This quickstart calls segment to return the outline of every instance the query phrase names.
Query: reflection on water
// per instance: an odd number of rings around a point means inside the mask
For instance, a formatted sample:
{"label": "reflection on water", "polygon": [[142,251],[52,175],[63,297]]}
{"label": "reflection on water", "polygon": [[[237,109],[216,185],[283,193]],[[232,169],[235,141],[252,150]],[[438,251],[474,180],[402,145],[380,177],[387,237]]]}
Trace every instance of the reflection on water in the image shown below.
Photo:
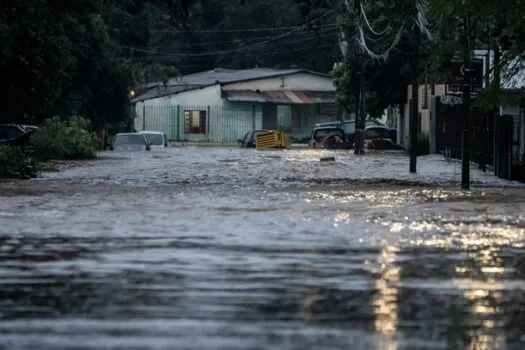
{"label": "reflection on water", "polygon": [[[68,169],[38,181],[1,183],[0,200],[0,348],[57,349],[85,348],[160,349],[426,349],[525,349],[525,220],[525,190],[518,188],[485,187],[466,192],[436,184],[450,184],[426,168],[418,177],[418,188],[384,180],[385,175],[406,167],[406,158],[381,154],[359,157],[337,153],[334,165],[320,165],[318,152],[255,152],[226,148],[221,150],[169,149],[131,159],[111,157]],[[381,168],[371,183],[361,170]],[[490,179],[484,175],[473,173],[479,184]],[[272,161],[281,165],[271,172]]]}
{"label": "reflection on water", "polygon": [[[398,327],[398,298],[397,283],[400,277],[400,269],[395,264],[397,249],[396,247],[384,247],[381,251],[378,260],[379,267],[377,272],[379,276],[375,283],[376,295],[372,302],[375,318],[375,329],[379,334],[391,337],[396,335]],[[397,350],[397,344],[393,338],[390,343],[385,347],[380,347],[386,350]]]}
{"label": "reflection on water", "polygon": [[475,267],[479,272],[479,278],[486,283],[490,284],[489,288],[470,289],[464,292],[464,296],[472,305],[472,312],[480,322],[477,329],[472,331],[469,335],[470,339],[468,348],[474,350],[479,350],[500,349],[505,348],[506,339],[504,333],[499,330],[504,325],[501,320],[502,312],[500,305],[502,304],[502,295],[501,290],[504,290],[504,286],[496,281],[503,279],[505,269],[499,256],[499,247],[496,247],[488,245],[470,254],[476,265]]}

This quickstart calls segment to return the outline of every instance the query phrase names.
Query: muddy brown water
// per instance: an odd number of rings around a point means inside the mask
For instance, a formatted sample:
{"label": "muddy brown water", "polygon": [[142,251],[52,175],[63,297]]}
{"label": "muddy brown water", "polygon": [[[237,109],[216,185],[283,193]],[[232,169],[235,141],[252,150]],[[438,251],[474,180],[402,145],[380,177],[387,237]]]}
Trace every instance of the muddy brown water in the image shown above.
{"label": "muddy brown water", "polygon": [[[400,153],[378,153],[357,157],[350,153],[304,150],[263,152],[230,148],[174,148],[146,153],[105,153],[96,161],[71,164],[38,180],[0,182],[0,348],[13,349],[421,349],[525,349],[525,191],[520,185],[506,182],[472,169],[473,190],[459,191],[459,165],[436,156],[420,158],[418,175],[408,174],[408,159]],[[318,159],[333,155],[337,160],[329,165]]]}

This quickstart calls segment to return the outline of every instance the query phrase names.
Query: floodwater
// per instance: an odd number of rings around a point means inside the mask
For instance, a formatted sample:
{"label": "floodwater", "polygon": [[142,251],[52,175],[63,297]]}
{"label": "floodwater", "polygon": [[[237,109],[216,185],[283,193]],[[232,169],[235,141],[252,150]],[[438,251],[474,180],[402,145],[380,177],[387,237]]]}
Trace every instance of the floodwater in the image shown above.
{"label": "floodwater", "polygon": [[[96,161],[65,165],[62,170],[31,181],[5,181],[0,183],[0,348],[11,349],[380,349],[525,349],[525,188],[472,169],[473,190],[459,191],[460,165],[437,156],[420,157],[418,175],[408,174],[408,159],[400,153],[377,153],[354,157],[352,153],[303,150],[276,151],[184,147],[140,153],[105,153]],[[336,162],[319,162],[320,156],[335,155]]]}

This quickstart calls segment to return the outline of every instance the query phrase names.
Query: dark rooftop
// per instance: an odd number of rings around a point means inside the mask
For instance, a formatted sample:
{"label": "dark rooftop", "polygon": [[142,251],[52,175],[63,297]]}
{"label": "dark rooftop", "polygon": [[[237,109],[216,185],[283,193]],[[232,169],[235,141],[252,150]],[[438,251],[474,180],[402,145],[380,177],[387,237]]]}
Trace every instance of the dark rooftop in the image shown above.
{"label": "dark rooftop", "polygon": [[310,74],[330,78],[329,74],[320,73],[303,69],[281,69],[259,68],[237,70],[231,69],[217,68],[212,70],[185,75],[169,79],[165,86],[162,82],[157,82],[145,84],[145,91],[132,99],[132,103],[173,94],[217,84],[223,84],[282,76],[301,73]]}

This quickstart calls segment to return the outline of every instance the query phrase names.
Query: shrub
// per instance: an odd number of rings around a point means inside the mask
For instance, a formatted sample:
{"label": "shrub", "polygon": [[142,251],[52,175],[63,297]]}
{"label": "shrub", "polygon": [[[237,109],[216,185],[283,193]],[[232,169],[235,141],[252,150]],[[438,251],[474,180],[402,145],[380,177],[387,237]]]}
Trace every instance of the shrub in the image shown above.
{"label": "shrub", "polygon": [[98,140],[95,134],[88,131],[89,123],[87,120],[80,118],[72,118],[65,120],[61,120],[57,117],[45,120],[42,126],[34,134],[31,141],[34,148],[34,154],[36,158],[43,161],[56,160],[90,159],[95,157],[95,151]]}
{"label": "shrub", "polygon": [[[416,156],[421,156],[430,154],[430,145],[429,138],[428,134],[424,133],[420,133],[417,138],[417,142],[415,146],[415,150]],[[410,154],[412,150],[412,145],[410,144],[409,143],[408,152]]]}
{"label": "shrub", "polygon": [[28,153],[19,147],[6,145],[0,145],[0,178],[17,177],[31,177],[35,176],[35,171],[36,165]]}

